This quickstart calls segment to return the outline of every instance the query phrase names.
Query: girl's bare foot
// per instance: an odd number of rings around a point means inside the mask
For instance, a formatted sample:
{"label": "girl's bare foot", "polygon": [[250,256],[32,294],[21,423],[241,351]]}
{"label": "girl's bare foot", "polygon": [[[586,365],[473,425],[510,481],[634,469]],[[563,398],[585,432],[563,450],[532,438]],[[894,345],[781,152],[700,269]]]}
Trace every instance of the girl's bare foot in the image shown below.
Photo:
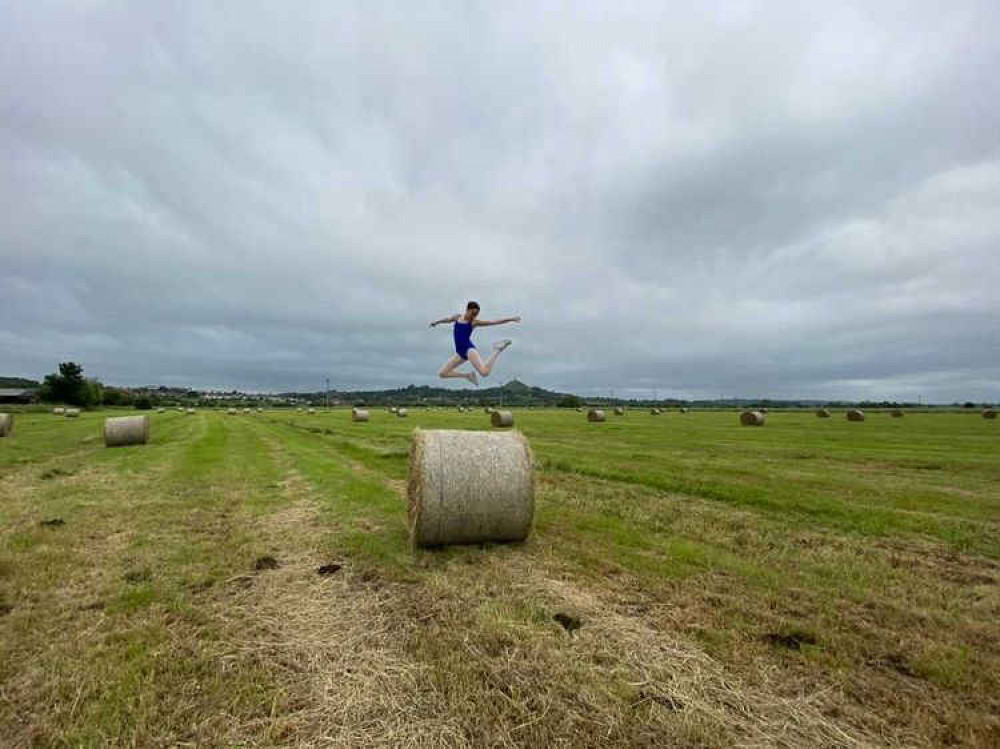
{"label": "girl's bare foot", "polygon": [[493,349],[498,352],[502,352],[513,343],[511,339],[504,339],[493,344]]}
{"label": "girl's bare foot", "polygon": [[478,386],[479,385],[477,374],[474,372],[469,372],[466,376],[470,383]]}

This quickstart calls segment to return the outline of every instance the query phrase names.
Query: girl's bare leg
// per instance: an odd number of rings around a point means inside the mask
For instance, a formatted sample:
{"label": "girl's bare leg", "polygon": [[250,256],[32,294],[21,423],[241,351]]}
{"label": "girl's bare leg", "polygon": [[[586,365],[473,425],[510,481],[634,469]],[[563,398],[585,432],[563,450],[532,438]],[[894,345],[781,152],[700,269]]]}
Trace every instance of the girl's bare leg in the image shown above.
{"label": "girl's bare leg", "polygon": [[439,378],[459,378],[466,379],[474,384],[479,384],[474,372],[465,373],[454,371],[466,361],[455,354],[443,365],[438,374]]}
{"label": "girl's bare leg", "polygon": [[470,363],[479,374],[484,377],[488,377],[492,370],[493,365],[499,356],[503,349],[494,349],[484,364],[477,350],[471,348],[468,353],[468,359]]}

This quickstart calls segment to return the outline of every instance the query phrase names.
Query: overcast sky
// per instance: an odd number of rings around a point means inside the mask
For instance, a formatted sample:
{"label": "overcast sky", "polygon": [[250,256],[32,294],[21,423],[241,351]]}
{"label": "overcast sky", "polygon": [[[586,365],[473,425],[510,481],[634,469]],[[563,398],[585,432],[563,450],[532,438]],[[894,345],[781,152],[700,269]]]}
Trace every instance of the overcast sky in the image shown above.
{"label": "overcast sky", "polygon": [[1000,2],[980,2],[538,2],[61,2],[0,0],[0,375],[40,377],[71,359],[105,382],[267,390],[378,387],[443,383],[435,373],[452,352],[450,328],[426,325],[478,299],[484,318],[521,313],[523,324],[476,331],[481,351],[502,336],[514,339],[487,385],[512,379],[576,393],[629,395],[1000,400]]}

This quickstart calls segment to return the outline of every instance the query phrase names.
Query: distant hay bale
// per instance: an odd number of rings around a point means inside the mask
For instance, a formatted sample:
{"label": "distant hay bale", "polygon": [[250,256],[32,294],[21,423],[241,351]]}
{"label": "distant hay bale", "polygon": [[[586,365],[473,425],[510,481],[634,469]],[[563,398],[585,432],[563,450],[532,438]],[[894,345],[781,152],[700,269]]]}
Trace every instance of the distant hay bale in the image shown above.
{"label": "distant hay bale", "polygon": [[56,407],[52,409],[53,416],[54,415],[64,415],[65,411],[65,407]]}
{"label": "distant hay bale", "polygon": [[894,418],[901,418],[904,416],[904,412],[900,409],[893,409],[891,412],[891,416]]}
{"label": "distant hay bale", "polygon": [[408,514],[411,543],[416,547],[524,540],[530,532],[534,510],[534,483],[532,454],[527,441],[519,431],[498,432],[418,429],[414,433],[409,458],[408,495]]}
{"label": "distant hay bale", "polygon": [[493,410],[491,414],[491,423],[493,427],[509,427],[513,426],[514,421],[512,412],[507,410]]}
{"label": "distant hay bale", "polygon": [[257,413],[263,413],[264,409],[259,407],[256,409]]}
{"label": "distant hay bale", "polygon": [[314,408],[309,408],[307,412],[309,413],[307,414],[314,414],[316,413],[316,409]]}
{"label": "distant hay bale", "polygon": [[106,418],[104,425],[104,439],[106,447],[146,444],[149,439],[150,422],[148,415],[137,415],[124,417]]}
{"label": "distant hay bale", "polygon": [[367,410],[357,408],[353,408],[351,413],[351,417],[353,422],[369,422],[369,411]]}
{"label": "distant hay bale", "polygon": [[604,411],[600,409],[590,409],[587,414],[587,420],[590,422],[602,422],[606,421],[606,415]]}
{"label": "distant hay bale", "polygon": [[388,408],[388,412],[393,413],[397,413],[398,410],[397,407],[391,406]]}
{"label": "distant hay bale", "polygon": [[650,414],[653,415],[659,415],[661,414],[661,410],[659,408],[653,407],[650,410]]}
{"label": "distant hay bale", "polygon": [[80,413],[80,409],[76,408],[66,408],[65,410],[64,417],[75,418],[79,417]]}
{"label": "distant hay bale", "polygon": [[193,408],[189,408],[185,410],[187,415],[192,415],[196,413],[196,410]]}
{"label": "distant hay bale", "polygon": [[235,408],[229,408],[226,412],[230,415],[237,415],[238,413],[237,409]]}
{"label": "distant hay bale", "polygon": [[157,413],[164,413],[166,409],[162,407],[160,407],[157,409]]}
{"label": "distant hay bale", "polygon": [[846,417],[848,421],[861,422],[865,421],[865,415],[863,411],[859,409],[851,409],[846,412]]}
{"label": "distant hay bale", "polygon": [[249,414],[251,413],[251,409],[247,407],[246,406],[243,410],[244,415],[245,414]]}
{"label": "distant hay bale", "polygon": [[829,418],[831,414],[829,410],[825,408],[821,408],[816,411],[816,416],[819,418]]}
{"label": "distant hay bale", "polygon": [[406,408],[398,408],[397,410],[396,408],[396,413],[397,417],[403,418],[407,417],[408,413]]}
{"label": "distant hay bale", "polygon": [[982,417],[985,419],[997,419],[997,413],[994,409],[990,408],[985,408],[982,413]]}
{"label": "distant hay bale", "polygon": [[625,409],[626,408],[618,406],[620,407],[615,407],[614,412],[614,414],[620,416],[624,416],[625,414]]}
{"label": "distant hay bale", "polygon": [[13,428],[13,414],[9,413],[0,413],[0,437],[5,437],[11,435]]}
{"label": "distant hay bale", "polygon": [[[679,409],[680,414],[681,413],[688,413],[689,409],[687,407],[683,407]],[[766,410],[763,412],[766,413]]]}
{"label": "distant hay bale", "polygon": [[758,410],[753,411],[743,411],[740,415],[740,423],[744,426],[761,426],[765,425],[766,419],[766,415]]}
{"label": "distant hay bale", "polygon": [[578,413],[582,413],[583,411],[583,407],[577,407],[576,410]]}

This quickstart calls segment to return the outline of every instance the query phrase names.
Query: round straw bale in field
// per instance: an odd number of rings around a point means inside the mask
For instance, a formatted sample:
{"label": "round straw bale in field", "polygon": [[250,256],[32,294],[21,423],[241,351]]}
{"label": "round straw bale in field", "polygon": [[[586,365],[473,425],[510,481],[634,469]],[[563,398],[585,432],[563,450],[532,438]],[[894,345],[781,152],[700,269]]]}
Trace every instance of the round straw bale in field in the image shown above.
{"label": "round straw bale in field", "polygon": [[192,415],[196,413],[196,410],[193,408],[189,408],[185,410],[188,415]]}
{"label": "round straw bale in field", "polygon": [[587,414],[587,420],[590,422],[602,422],[606,421],[606,415],[604,411],[600,409],[590,409]]}
{"label": "round straw bale in field", "polygon": [[997,411],[991,408],[987,408],[983,410],[982,415],[984,419],[997,419]]}
{"label": "round straw bale in field", "polygon": [[582,413],[583,412],[583,408],[581,407],[577,407],[576,410],[578,413]]}
{"label": "round straw bale in field", "polygon": [[626,415],[625,414],[625,408],[618,406],[620,407],[615,407],[614,411],[615,415],[622,416]]}
{"label": "round straw bale in field", "polygon": [[765,424],[766,418],[765,414],[758,410],[756,411],[745,411],[740,414],[740,424],[746,426],[762,426]]}
{"label": "round straw bale in field", "polygon": [[859,409],[851,409],[846,412],[846,416],[847,420],[852,421],[861,422],[865,420],[865,415],[863,411]]}
{"label": "round straw bale in field", "polygon": [[309,408],[307,412],[310,414],[314,414],[316,413],[316,409],[314,408]]}
{"label": "round straw bale in field", "polygon": [[901,418],[904,416],[904,412],[900,409],[893,409],[891,412],[891,416],[894,418]]}
{"label": "round straw bale in field", "polygon": [[683,407],[678,411],[681,413],[688,413],[689,408]]}
{"label": "round straw bale in field", "polygon": [[659,408],[653,407],[650,410],[650,414],[653,415],[660,415],[661,412]]}
{"label": "round straw bale in field", "polygon": [[830,418],[830,411],[825,408],[821,408],[816,411],[816,416],[819,418]]}
{"label": "round straw bale in field", "polygon": [[367,410],[357,408],[353,408],[351,413],[352,421],[357,422],[369,422],[369,411]]}
{"label": "round straw bale in field", "polygon": [[496,432],[416,429],[409,454],[408,513],[411,543],[418,547],[497,541],[522,541],[528,536],[533,519],[534,503],[533,458],[527,441],[519,431]]}
{"label": "round straw bale in field", "polygon": [[160,407],[157,409],[157,413],[164,413],[166,409],[162,407]]}
{"label": "round straw bale in field", "polygon": [[388,412],[393,413],[397,413],[398,409],[398,408],[394,406],[390,406],[388,409]]}
{"label": "round straw bale in field", "polygon": [[79,417],[80,413],[80,409],[76,408],[66,408],[65,410],[64,417],[75,418]]}
{"label": "round straw bale in field", "polygon": [[403,418],[407,417],[408,413],[406,408],[398,408],[397,410],[396,408],[396,413],[397,417]]}
{"label": "round straw bale in field", "polygon": [[235,408],[229,408],[226,412],[230,415],[237,415],[238,413],[237,409]]}
{"label": "round straw bale in field", "polygon": [[64,415],[65,411],[65,407],[56,407],[52,409],[52,413],[55,415]]}
{"label": "round straw bale in field", "polygon": [[146,444],[149,439],[149,417],[145,415],[137,415],[135,416],[107,418],[104,424],[104,440],[107,447]]}
{"label": "round straw bale in field", "polygon": [[10,413],[0,413],[0,437],[5,437],[11,434],[13,427],[13,415]]}
{"label": "round straw bale in field", "polygon": [[251,413],[251,409],[247,407],[246,406],[243,410],[244,415],[245,414],[249,414]]}
{"label": "round straw bale in field", "polygon": [[514,421],[512,412],[510,411],[497,409],[492,411],[491,416],[491,424],[495,427],[509,427],[513,426]]}

